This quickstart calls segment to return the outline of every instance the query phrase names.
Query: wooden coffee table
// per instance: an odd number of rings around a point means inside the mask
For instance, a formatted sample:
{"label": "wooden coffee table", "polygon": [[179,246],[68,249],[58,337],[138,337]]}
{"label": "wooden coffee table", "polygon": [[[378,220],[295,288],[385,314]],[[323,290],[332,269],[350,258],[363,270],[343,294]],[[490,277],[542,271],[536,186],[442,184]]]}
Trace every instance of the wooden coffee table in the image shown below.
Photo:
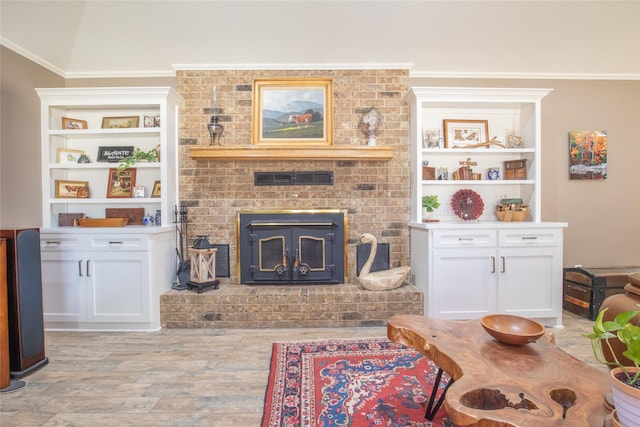
{"label": "wooden coffee table", "polygon": [[447,391],[444,400],[445,407],[455,426],[509,427],[572,426],[587,426],[602,427],[608,411],[604,405],[604,396],[611,391],[608,375],[576,359],[555,346],[550,340],[551,334],[547,333],[546,337],[524,346],[512,346],[500,343],[490,336],[481,326],[479,320],[457,321],[429,318],[417,315],[395,315],[388,321],[388,339],[412,347],[440,366],[454,381]]}

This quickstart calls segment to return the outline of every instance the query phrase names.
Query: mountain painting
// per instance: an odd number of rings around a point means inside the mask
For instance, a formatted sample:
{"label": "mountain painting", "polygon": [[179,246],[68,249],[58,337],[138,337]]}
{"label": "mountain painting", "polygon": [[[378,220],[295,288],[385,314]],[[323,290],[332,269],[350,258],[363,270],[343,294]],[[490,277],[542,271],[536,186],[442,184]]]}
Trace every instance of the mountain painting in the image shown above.
{"label": "mountain painting", "polygon": [[331,143],[331,115],[332,101],[331,80],[323,79],[293,79],[267,80],[255,79],[254,84],[254,111],[253,144],[275,144],[306,143],[323,145]]}

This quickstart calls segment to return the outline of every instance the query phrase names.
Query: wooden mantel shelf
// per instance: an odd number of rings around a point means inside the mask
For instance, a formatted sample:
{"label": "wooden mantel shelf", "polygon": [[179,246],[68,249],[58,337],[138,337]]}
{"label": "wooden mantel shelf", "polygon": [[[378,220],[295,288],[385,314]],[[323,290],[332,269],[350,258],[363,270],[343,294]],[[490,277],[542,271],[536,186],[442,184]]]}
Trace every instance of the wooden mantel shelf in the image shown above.
{"label": "wooden mantel shelf", "polygon": [[303,147],[297,146],[191,146],[189,155],[192,159],[199,160],[268,160],[307,161],[330,160],[357,160],[388,161],[392,159],[394,155],[393,147],[389,146],[307,146]]}

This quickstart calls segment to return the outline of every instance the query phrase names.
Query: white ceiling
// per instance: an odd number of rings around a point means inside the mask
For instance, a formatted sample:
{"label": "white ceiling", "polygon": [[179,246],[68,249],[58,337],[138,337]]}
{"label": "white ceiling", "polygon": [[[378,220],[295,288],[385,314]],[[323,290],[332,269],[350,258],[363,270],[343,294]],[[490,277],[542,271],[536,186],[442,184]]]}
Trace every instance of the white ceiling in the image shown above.
{"label": "white ceiling", "polygon": [[62,1],[0,0],[0,43],[66,78],[125,76],[174,76],[176,69],[273,68],[409,67],[413,76],[496,76],[640,78],[640,0],[564,1],[523,0],[497,1],[414,1],[391,0],[384,1],[304,0],[274,1],[169,0],[119,1],[78,0]]}

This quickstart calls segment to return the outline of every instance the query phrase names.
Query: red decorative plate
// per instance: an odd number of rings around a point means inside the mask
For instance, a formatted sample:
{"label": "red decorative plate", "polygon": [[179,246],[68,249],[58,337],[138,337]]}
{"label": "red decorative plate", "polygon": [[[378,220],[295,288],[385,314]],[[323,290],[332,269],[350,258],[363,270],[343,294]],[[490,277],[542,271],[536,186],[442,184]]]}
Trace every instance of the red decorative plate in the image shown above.
{"label": "red decorative plate", "polygon": [[451,202],[451,206],[455,214],[463,220],[476,220],[482,215],[484,207],[483,201],[479,194],[469,189],[463,189],[456,192],[453,196]]}

